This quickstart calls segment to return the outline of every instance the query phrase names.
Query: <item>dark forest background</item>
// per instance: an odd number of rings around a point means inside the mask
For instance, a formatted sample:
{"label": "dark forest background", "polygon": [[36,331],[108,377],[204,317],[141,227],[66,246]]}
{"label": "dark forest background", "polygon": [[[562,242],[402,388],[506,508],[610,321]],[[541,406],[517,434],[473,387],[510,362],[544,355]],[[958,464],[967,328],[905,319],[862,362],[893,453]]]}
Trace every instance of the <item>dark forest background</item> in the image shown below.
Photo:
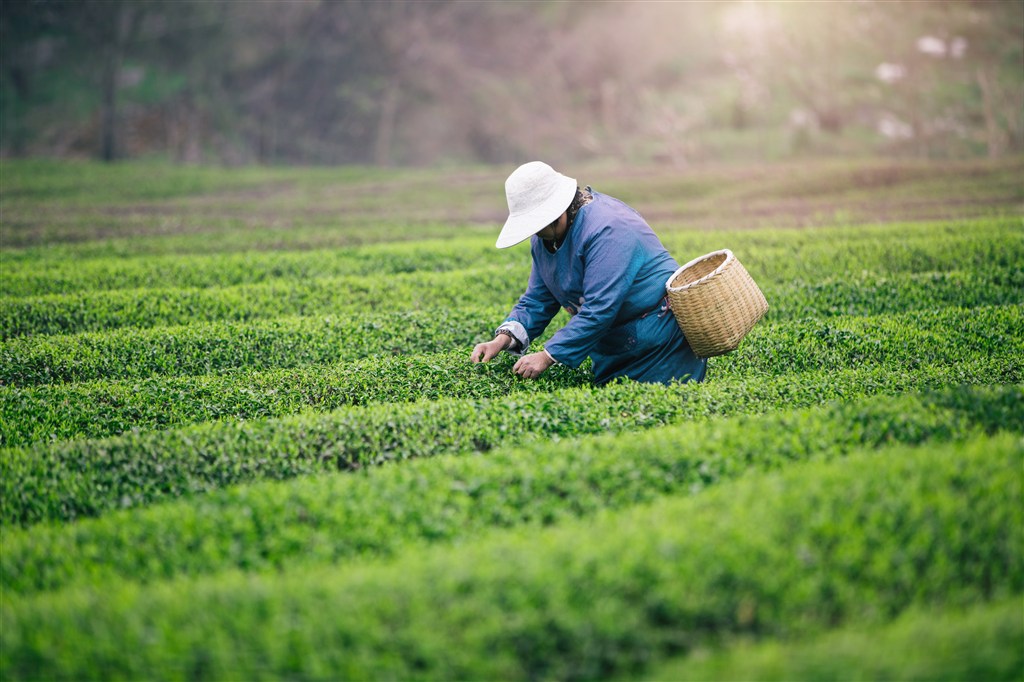
{"label": "dark forest background", "polygon": [[540,156],[553,162],[607,158],[682,164],[734,159],[773,159],[798,155],[908,155],[938,158],[1008,155],[1024,151],[1024,1],[822,2],[422,2],[258,1],[3,0],[0,21],[0,152],[5,156],[95,157],[105,159],[156,157],[185,162],[414,165],[512,162]]}

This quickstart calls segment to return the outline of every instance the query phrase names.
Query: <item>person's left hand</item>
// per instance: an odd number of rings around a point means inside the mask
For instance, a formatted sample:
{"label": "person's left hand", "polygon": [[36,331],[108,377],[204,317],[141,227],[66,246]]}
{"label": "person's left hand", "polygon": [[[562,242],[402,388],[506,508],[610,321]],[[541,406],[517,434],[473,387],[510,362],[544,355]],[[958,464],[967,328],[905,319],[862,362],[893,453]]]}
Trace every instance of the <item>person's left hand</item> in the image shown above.
{"label": "person's left hand", "polygon": [[512,369],[514,373],[524,378],[534,379],[538,377],[551,366],[554,362],[546,352],[541,351],[536,353],[525,355],[518,360]]}

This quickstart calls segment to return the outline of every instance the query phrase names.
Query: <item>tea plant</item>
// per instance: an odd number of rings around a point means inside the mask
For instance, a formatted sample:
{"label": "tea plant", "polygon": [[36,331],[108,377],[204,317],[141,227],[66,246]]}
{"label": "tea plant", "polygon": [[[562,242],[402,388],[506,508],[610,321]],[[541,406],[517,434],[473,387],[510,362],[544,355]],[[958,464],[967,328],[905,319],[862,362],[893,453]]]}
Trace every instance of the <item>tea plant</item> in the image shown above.
{"label": "tea plant", "polygon": [[985,600],[1024,591],[1024,551],[1019,534],[1008,532],[1024,523],[1020,470],[1024,449],[1018,436],[978,437],[966,444],[864,453],[839,461],[790,465],[780,473],[752,475],[692,498],[668,499],[546,529],[498,531],[469,545],[408,550],[395,559],[261,576],[230,571],[193,582],[175,580],[144,587],[129,583],[93,590],[82,588],[8,599],[0,615],[5,638],[0,667],[5,679],[59,675],[141,677],[297,675],[318,676],[328,669],[347,679],[375,676],[450,678],[594,678],[632,673],[648,662],[741,634],[796,637],[841,623],[885,620],[907,608],[938,602]]}
{"label": "tea plant", "polygon": [[913,609],[893,623],[882,627],[846,627],[810,641],[788,642],[769,642],[758,645],[740,645],[698,660],[675,660],[643,675],[643,679],[691,681],[755,679],[769,681],[808,679],[924,679],[948,682],[967,680],[1013,680],[1024,666],[1024,650],[1019,645],[1024,639],[1024,621],[1021,617],[1021,595],[969,608]]}
{"label": "tea plant", "polygon": [[[404,404],[392,403],[258,421],[224,421],[159,432],[130,433],[107,439],[60,442],[31,448],[0,450],[0,511],[5,523],[29,524],[44,520],[68,520],[109,510],[203,493],[236,483],[356,469],[392,461],[459,452],[488,451],[501,445],[614,431],[648,428],[687,418],[760,412],[787,407],[818,405],[829,400],[901,392],[948,385],[954,369],[941,366],[931,370],[913,370],[898,374],[886,368],[806,373],[794,376],[746,379],[730,382],[670,386],[623,384],[601,389],[571,388],[553,392],[527,392],[497,399],[452,399]],[[1010,380],[1023,381],[1019,368],[1006,359],[989,362],[978,359],[973,383],[987,382],[996,371],[1012,373]],[[961,371],[962,380],[970,382],[973,377]]]}
{"label": "tea plant", "polygon": [[181,574],[209,573],[231,567],[252,570],[394,553],[413,541],[437,542],[465,538],[493,526],[550,525],[568,518],[650,501],[664,494],[689,495],[752,470],[775,470],[796,461],[835,459],[854,449],[886,446],[895,443],[941,443],[1007,427],[1024,430],[1024,390],[1018,387],[987,389],[963,387],[955,391],[865,399],[795,411],[787,410],[651,429],[645,434],[626,433],[582,439],[574,443],[540,443],[528,449],[501,449],[486,457],[452,457],[381,468],[366,476],[333,475],[231,488],[202,498],[120,512],[73,524],[4,534],[0,556],[3,589],[20,593],[115,580],[151,581]]}
{"label": "tea plant", "polygon": [[454,273],[402,274],[390,276],[321,278],[302,283],[285,280],[213,289],[159,289],[119,290],[11,299],[0,302],[0,330],[5,340],[31,335],[75,333],[123,328],[190,324],[207,321],[246,321],[294,315],[335,315],[359,311],[405,311],[492,304],[496,297],[514,301],[529,272],[524,268],[491,267]]}
{"label": "tea plant", "polygon": [[[160,354],[153,348],[138,358],[129,342],[120,349],[130,352],[122,357],[112,348],[91,355],[99,365],[91,368],[81,353],[65,350],[62,365],[76,372],[155,372],[157,376],[18,388],[26,378],[62,368],[44,364],[59,354],[53,349],[33,366],[25,363],[9,388],[0,388],[0,442],[8,446],[27,445],[35,441],[115,435],[131,428],[146,429],[221,419],[250,419],[290,414],[309,407],[325,411],[343,406],[457,397],[495,397],[521,390],[546,390],[590,384],[589,369],[554,368],[540,382],[524,384],[511,374],[511,358],[503,356],[490,365],[467,364],[468,347],[429,355],[429,344],[417,342],[422,337],[449,347],[486,335],[479,333],[479,314],[468,310],[463,320],[406,315],[400,329],[391,329],[385,319],[371,318],[316,330],[322,321],[303,320],[273,337],[256,327],[234,330],[248,337],[234,340],[228,332],[214,348],[207,337],[189,349],[185,342]],[[751,335],[740,352],[727,359],[712,359],[711,367],[717,378],[728,380],[756,374],[783,374],[808,370],[841,369],[848,366],[946,367],[1003,359],[1005,368],[992,374],[1012,382],[1013,356],[1024,351],[1024,343],[1013,339],[1013,330],[1024,323],[1024,307],[1010,306],[909,314],[825,323],[808,321],[771,325]],[[180,377],[173,374],[186,368],[232,370],[238,365],[295,368]],[[331,359],[337,343],[351,360],[342,364],[306,364]],[[305,324],[304,338],[295,338]],[[160,338],[148,333],[150,344]]]}
{"label": "tea plant", "polygon": [[320,278],[395,274],[416,272],[425,273],[447,272],[490,263],[519,264],[509,253],[496,250],[490,241],[476,240],[467,247],[464,243],[456,250],[449,242],[421,240],[414,243],[389,243],[359,248],[302,252],[284,251],[150,256],[145,258],[103,257],[56,261],[52,259],[24,258],[6,265],[2,283],[4,295],[18,297],[128,289],[190,288],[227,287],[276,281],[302,282]]}
{"label": "tea plant", "polygon": [[[594,386],[590,368],[555,366],[536,382],[518,379],[507,354],[480,366],[467,361],[472,344],[488,338],[521,293],[530,268],[526,248],[495,250],[495,224],[504,216],[500,170],[238,169],[5,162],[0,270],[0,678],[7,679],[558,679],[838,677],[995,679],[1019,671],[1024,563],[1021,469],[1024,444],[1024,246],[1019,159],[970,164],[866,162],[624,173],[593,169],[595,186],[638,206],[679,262],[728,246],[767,294],[770,310],[733,353],[711,359],[704,384]],[[560,312],[534,350],[569,319]]]}
{"label": "tea plant", "polygon": [[[513,302],[521,292],[528,274],[528,262],[492,256],[467,257],[481,252],[483,245],[478,242],[465,253],[450,246],[432,247],[439,262],[472,262],[473,266],[439,273],[411,266],[409,255],[399,257],[389,266],[379,265],[366,275],[317,276],[309,279],[257,276],[239,285],[208,288],[210,279],[199,279],[190,287],[184,282],[156,281],[166,287],[76,292],[8,298],[0,301],[0,338],[8,339],[31,334],[59,334],[218,320],[248,320],[285,315],[334,313],[371,308],[401,310],[493,304],[497,301]],[[796,284],[813,287],[835,278],[837,272],[853,274],[863,284],[877,287],[877,279],[912,273],[944,273],[971,265],[972,276],[991,296],[993,284],[1012,292],[1021,279],[1024,244],[1018,223],[998,222],[983,234],[956,232],[892,241],[895,236],[873,241],[830,236],[811,246],[786,243],[765,248],[751,243],[746,252],[736,246],[737,255],[772,296],[776,287]],[[260,274],[260,267],[274,269],[273,260],[263,255],[249,270]],[[675,250],[681,263],[700,252],[692,248]],[[366,265],[389,260],[370,252]],[[234,270],[246,264],[236,258]]]}

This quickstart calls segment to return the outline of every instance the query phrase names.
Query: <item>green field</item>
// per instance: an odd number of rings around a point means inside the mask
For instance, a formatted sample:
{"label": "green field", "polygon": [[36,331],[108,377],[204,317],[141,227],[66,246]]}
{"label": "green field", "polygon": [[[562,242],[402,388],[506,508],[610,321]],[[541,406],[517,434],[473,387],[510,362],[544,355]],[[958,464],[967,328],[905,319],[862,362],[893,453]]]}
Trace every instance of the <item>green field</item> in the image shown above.
{"label": "green field", "polygon": [[526,285],[528,250],[492,248],[505,212],[502,184],[508,169],[465,167],[425,170],[217,168],[4,160],[0,191],[0,591],[0,679],[86,679],[700,679],[1024,679],[1024,159],[962,162],[868,161],[693,169],[588,167],[578,179],[637,207],[680,263],[720,247],[732,249],[764,291],[771,309],[733,354],[711,359],[705,384],[592,386],[589,368],[554,367],[536,382],[514,377],[511,356],[473,366],[468,352],[493,331]]}

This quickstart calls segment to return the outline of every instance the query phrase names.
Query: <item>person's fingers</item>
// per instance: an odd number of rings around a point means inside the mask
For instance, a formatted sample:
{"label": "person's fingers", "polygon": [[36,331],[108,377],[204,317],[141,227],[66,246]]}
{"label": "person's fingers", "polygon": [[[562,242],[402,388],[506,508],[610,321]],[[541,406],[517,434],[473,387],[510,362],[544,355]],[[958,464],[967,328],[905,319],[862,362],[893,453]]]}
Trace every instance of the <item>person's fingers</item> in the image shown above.
{"label": "person's fingers", "polygon": [[521,357],[513,367],[513,372],[520,377],[530,379],[536,379],[546,370],[548,365],[543,359],[539,358],[534,355]]}
{"label": "person's fingers", "polygon": [[486,344],[477,344],[474,348],[471,354],[471,361],[474,363],[485,362],[490,359],[487,355],[487,350]]}
{"label": "person's fingers", "polygon": [[524,357],[515,364],[513,368],[514,373],[522,378],[533,379],[540,375],[537,369],[528,358]]}

